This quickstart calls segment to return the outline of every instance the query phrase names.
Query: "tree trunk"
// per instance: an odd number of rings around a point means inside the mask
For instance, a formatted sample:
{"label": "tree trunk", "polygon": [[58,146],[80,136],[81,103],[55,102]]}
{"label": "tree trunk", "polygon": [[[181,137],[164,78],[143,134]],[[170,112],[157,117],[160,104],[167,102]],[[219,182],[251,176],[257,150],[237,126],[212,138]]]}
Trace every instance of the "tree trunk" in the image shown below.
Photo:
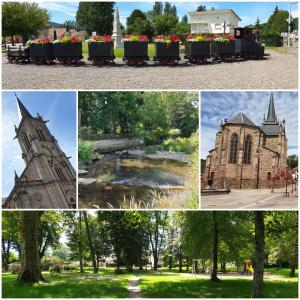
{"label": "tree trunk", "polygon": [[264,229],[265,231],[264,224],[264,212],[260,211],[256,211],[254,212],[255,216],[255,248],[254,269],[254,273],[252,291],[252,298],[262,298],[263,296],[263,285],[264,263],[265,256],[264,249]]}
{"label": "tree trunk", "polygon": [[218,219],[217,212],[215,211],[211,212],[213,213],[213,266],[211,276],[211,280],[213,281],[217,281],[219,280],[217,276],[218,258],[218,242],[219,236]]}
{"label": "tree trunk", "polygon": [[187,257],[186,260],[186,270],[188,273],[189,269],[189,257]]}
{"label": "tree trunk", "polygon": [[222,262],[221,265],[221,267],[222,273],[226,273],[226,262]]}
{"label": "tree trunk", "polygon": [[169,261],[169,270],[173,269],[172,268],[172,257],[170,254]]}
{"label": "tree trunk", "polygon": [[44,280],[41,273],[39,252],[38,237],[38,233],[40,221],[41,212],[37,211],[22,211],[21,214],[21,238],[22,242],[21,271],[18,278],[19,281],[35,283]]}
{"label": "tree trunk", "polygon": [[179,272],[182,272],[182,262],[183,258],[182,260],[182,255],[180,252],[179,257]]}
{"label": "tree trunk", "polygon": [[156,270],[158,269],[158,257],[156,253],[154,253],[153,258],[153,269]]}
{"label": "tree trunk", "polygon": [[84,211],[83,214],[86,227],[86,231],[88,239],[91,255],[92,261],[94,272],[94,274],[97,274],[98,272],[96,257],[96,255],[92,239],[90,231],[89,226],[87,215],[87,213],[88,212]]}
{"label": "tree trunk", "polygon": [[83,212],[79,211],[79,252],[80,268],[80,273],[83,273],[84,272],[83,265],[83,259],[82,242],[82,213]]}

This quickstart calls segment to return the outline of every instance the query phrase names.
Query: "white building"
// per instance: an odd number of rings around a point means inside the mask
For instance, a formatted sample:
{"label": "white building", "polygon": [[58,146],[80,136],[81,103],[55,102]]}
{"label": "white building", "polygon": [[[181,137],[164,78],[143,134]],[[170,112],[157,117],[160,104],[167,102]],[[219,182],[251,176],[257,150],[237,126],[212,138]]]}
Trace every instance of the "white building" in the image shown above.
{"label": "white building", "polygon": [[228,33],[233,34],[233,29],[240,26],[238,24],[241,19],[233,10],[230,9],[226,10],[216,10],[196,12],[189,12],[191,28],[191,33],[224,33],[224,26],[225,28],[225,32]]}

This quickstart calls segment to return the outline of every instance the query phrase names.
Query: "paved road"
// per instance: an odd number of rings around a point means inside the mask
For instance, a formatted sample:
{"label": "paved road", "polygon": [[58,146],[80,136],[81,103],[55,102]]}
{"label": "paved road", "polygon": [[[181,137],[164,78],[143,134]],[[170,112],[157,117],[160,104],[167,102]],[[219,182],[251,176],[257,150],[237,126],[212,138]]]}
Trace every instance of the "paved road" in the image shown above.
{"label": "paved road", "polygon": [[51,66],[21,65],[8,64],[4,55],[3,57],[2,80],[4,89],[110,89],[114,90],[123,89],[138,89],[142,90],[151,89],[179,89],[186,90],[193,89],[197,90],[206,89],[297,89],[298,75],[298,61],[296,53],[280,53],[276,51],[268,51],[272,55],[264,60],[256,61],[243,61],[231,63],[211,64],[198,66],[182,63],[178,66],[174,67],[162,66],[155,66],[151,61],[148,66],[138,67],[130,67],[126,65],[119,59],[116,60],[117,64],[113,66],[95,67],[86,61],[80,66],[65,67],[58,65]]}
{"label": "paved road", "polygon": [[[297,209],[298,205],[298,200],[296,192],[290,193],[290,197],[283,197],[283,193],[285,189],[277,189],[274,193],[270,193],[270,189],[261,189],[257,190],[232,190],[229,194],[225,195],[219,195],[201,196],[201,208],[204,209]],[[287,190],[290,191],[291,187]]]}

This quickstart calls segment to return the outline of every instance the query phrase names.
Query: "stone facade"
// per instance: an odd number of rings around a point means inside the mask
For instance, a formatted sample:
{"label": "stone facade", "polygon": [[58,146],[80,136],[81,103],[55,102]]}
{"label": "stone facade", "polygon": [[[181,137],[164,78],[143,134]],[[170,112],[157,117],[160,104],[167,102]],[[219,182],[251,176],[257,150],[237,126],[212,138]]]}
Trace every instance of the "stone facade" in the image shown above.
{"label": "stone facade", "polygon": [[244,114],[240,112],[228,121],[221,122],[219,130],[216,135],[215,148],[209,151],[206,162],[203,180],[203,188],[209,186],[215,188],[227,188],[227,187],[239,189],[246,188],[263,188],[271,186],[271,178],[280,171],[286,171],[287,163],[287,140],[285,132],[285,121],[279,121],[276,116],[273,95],[271,95],[267,119],[264,118],[262,126],[257,126]]}
{"label": "stone facade", "polygon": [[39,115],[33,118],[18,98],[17,100],[19,109],[22,117],[18,128],[15,126],[16,137],[20,145],[22,153],[22,157],[26,164],[25,170],[19,177],[15,172],[15,185],[3,204],[3,208],[16,208],[21,209],[34,208],[38,209],[61,208],[76,208],[76,174],[74,169],[65,154],[60,148],[55,138],[50,132],[46,125],[47,122]]}

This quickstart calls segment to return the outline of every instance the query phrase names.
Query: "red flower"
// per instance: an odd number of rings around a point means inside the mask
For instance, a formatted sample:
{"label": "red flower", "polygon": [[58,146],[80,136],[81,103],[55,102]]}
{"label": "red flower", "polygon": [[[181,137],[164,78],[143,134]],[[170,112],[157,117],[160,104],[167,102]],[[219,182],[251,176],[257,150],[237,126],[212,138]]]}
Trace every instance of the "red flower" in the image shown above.
{"label": "red flower", "polygon": [[103,38],[104,41],[107,42],[111,42],[112,40],[111,36],[109,35],[104,35]]}
{"label": "red flower", "polygon": [[97,41],[99,37],[97,35],[93,35],[92,38],[93,40]]}
{"label": "red flower", "polygon": [[38,37],[35,41],[35,43],[39,44],[40,42],[41,44],[41,39],[39,38]]}
{"label": "red flower", "polygon": [[155,37],[157,38],[155,39],[164,39],[164,35],[159,35]]}
{"label": "red flower", "polygon": [[179,42],[180,40],[180,39],[177,35],[173,34],[170,36],[170,40],[173,42]]}
{"label": "red flower", "polygon": [[139,38],[140,41],[147,41],[148,39],[149,38],[145,35],[140,35]]}
{"label": "red flower", "polygon": [[47,37],[43,39],[42,42],[43,43],[50,43],[51,42],[50,38]]}

